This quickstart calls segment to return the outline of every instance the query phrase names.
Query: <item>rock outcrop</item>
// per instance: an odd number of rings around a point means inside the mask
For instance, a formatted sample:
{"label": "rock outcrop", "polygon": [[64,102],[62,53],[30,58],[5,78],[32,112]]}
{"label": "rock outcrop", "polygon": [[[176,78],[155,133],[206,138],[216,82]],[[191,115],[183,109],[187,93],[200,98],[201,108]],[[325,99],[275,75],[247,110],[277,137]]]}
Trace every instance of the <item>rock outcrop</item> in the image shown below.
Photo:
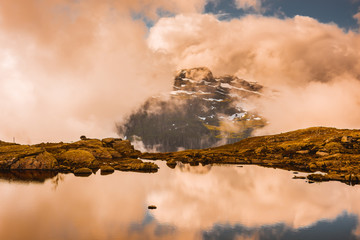
{"label": "rock outcrop", "polygon": [[19,159],[12,164],[11,163],[10,169],[20,169],[35,170],[39,169],[46,170],[52,170],[57,169],[58,165],[58,162],[55,157],[51,154],[45,151],[35,156],[28,156]]}
{"label": "rock outcrop", "polygon": [[[179,162],[188,163],[193,166],[201,164],[253,164],[296,171],[303,171],[313,173],[308,176],[309,181],[339,181],[349,184],[360,184],[360,130],[353,130],[318,127],[314,127],[275,135],[255,137],[244,139],[236,143],[213,148],[198,150],[189,150],[177,152],[159,153],[141,153],[132,146],[129,141],[115,138],[109,138],[101,140],[87,138],[74,143],[45,143],[34,145],[22,145],[4,142],[0,141],[0,178],[11,179],[21,178],[25,181],[33,178],[40,182],[49,177],[53,176],[58,172],[71,172],[79,176],[88,176],[100,169],[102,174],[107,174],[116,170],[146,172],[155,172],[159,169],[155,163],[142,161],[138,157],[153,160],[157,159],[166,160],[169,167],[174,168]],[[25,174],[19,174],[19,169]],[[103,153],[107,152],[111,155],[98,153]],[[319,171],[324,174],[314,173]],[[37,172],[32,170],[43,170]]]}
{"label": "rock outcrop", "polygon": [[84,167],[85,168],[79,168],[75,170],[74,171],[74,175],[77,176],[90,176],[92,174],[92,170],[88,168]]}
{"label": "rock outcrop", "polygon": [[57,171],[60,172],[72,172],[77,175],[87,175],[101,168],[102,172],[110,173],[114,171],[114,166],[125,166],[121,168],[117,167],[118,170],[135,171],[152,172],[157,171],[158,167],[155,163],[145,163],[138,159],[141,153],[133,148],[129,140],[123,140],[119,138],[107,138],[102,140],[94,139],[89,139],[84,136],[82,136],[80,141],[72,143],[43,143],[35,145],[22,145],[4,142],[0,141],[0,171],[31,170]]}
{"label": "rock outcrop", "polygon": [[180,148],[185,149],[195,149],[206,148],[221,144],[233,143],[250,136],[253,130],[263,127],[267,122],[255,113],[246,110],[242,105],[247,99],[261,97],[262,86],[256,83],[252,83],[239,78],[235,76],[225,75],[227,76],[214,77],[211,71],[208,68],[203,67],[199,68],[185,69],[179,71],[175,76],[173,88],[168,97],[155,96],[149,99],[123,123],[118,126],[119,133],[131,139],[140,139],[148,149],[155,149],[160,152],[171,151],[176,151]]}
{"label": "rock outcrop", "polygon": [[113,173],[115,170],[114,168],[108,165],[104,165],[100,167],[101,175],[105,175]]}
{"label": "rock outcrop", "polygon": [[179,152],[167,153],[144,153],[141,158],[150,159],[164,159],[172,165],[177,161],[194,165],[201,164],[225,163],[234,164],[253,164],[290,170],[310,172],[320,171],[326,174],[315,174],[308,176],[311,181],[328,181],[332,180],[344,182],[348,184],[360,184],[360,130],[346,130],[331,128],[319,127],[315,127],[276,135],[255,137],[245,139],[233,144],[226,145],[219,147],[200,150],[188,150]]}

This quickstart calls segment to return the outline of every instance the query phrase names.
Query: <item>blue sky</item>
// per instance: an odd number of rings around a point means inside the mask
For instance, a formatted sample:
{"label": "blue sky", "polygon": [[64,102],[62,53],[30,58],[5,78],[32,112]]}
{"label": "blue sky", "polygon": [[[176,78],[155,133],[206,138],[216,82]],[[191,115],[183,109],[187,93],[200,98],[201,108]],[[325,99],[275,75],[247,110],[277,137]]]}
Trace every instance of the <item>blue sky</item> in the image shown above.
{"label": "blue sky", "polygon": [[[297,15],[308,16],[314,18],[323,23],[335,22],[339,27],[346,29],[354,29],[358,28],[357,21],[352,17],[360,11],[360,0],[263,0],[262,3],[263,10],[262,14],[266,16],[289,17],[293,17]],[[245,10],[236,8],[235,0],[222,0],[220,1],[213,1],[208,3],[205,8],[205,13],[222,14],[228,14],[223,16],[223,19],[237,18],[249,13],[255,13],[255,11],[251,9]]]}

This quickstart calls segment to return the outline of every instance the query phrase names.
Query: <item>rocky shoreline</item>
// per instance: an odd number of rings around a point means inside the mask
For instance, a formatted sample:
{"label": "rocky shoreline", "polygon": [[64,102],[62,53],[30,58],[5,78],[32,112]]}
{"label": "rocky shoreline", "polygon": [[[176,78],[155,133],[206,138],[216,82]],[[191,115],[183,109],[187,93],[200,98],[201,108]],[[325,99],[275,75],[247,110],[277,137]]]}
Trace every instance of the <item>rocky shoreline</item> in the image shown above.
{"label": "rocky shoreline", "polygon": [[[312,173],[307,178],[311,181],[339,181],[351,185],[360,184],[360,130],[353,130],[319,127],[315,127],[281,134],[248,138],[235,143],[213,148],[197,150],[187,150],[178,152],[158,153],[142,153],[134,149],[130,142],[119,138],[89,139],[82,137],[80,141],[72,143],[44,143],[33,145],[22,145],[0,141],[0,175],[10,179],[15,178],[19,171],[41,170],[47,172],[44,176],[60,173],[73,173],[77,176],[88,176],[99,171],[103,175],[110,174],[115,171],[158,172],[158,166],[151,162],[145,162],[139,159],[158,160],[165,160],[170,168],[174,168],[178,162],[187,163],[191,165],[224,164],[251,164],[275,168]],[[41,179],[40,175],[33,172],[27,174]]]}
{"label": "rocky shoreline", "polygon": [[13,143],[9,143],[0,141],[0,170],[2,173],[7,172],[35,170],[69,173],[73,173],[79,176],[88,176],[100,169],[101,173],[105,174],[113,172],[114,170],[148,172],[155,172],[159,169],[156,164],[142,161],[138,158],[142,153],[134,149],[129,140],[123,140],[119,138],[108,138],[100,140],[96,139],[89,139],[83,136],[80,141],[72,143],[44,143],[33,145],[22,145]]}
{"label": "rocky shoreline", "polygon": [[[318,127],[314,127],[281,134],[248,138],[233,144],[230,144],[219,147],[199,150],[188,150],[179,152],[165,153],[143,153],[140,158],[147,159],[159,159],[166,160],[169,167],[175,167],[177,161],[193,165],[220,164],[252,164],[295,171],[301,171],[311,173],[308,177],[309,180],[318,182],[327,181],[340,181],[350,185],[360,184],[360,130],[353,130]],[[319,171],[324,174],[315,173]]]}

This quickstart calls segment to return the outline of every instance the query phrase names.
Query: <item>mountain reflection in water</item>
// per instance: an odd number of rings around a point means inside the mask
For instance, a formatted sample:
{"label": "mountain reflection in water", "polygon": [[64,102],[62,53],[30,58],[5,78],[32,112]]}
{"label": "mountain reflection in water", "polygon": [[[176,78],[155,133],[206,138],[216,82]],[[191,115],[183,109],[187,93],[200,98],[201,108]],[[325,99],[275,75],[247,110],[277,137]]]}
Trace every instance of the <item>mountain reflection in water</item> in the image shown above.
{"label": "mountain reflection in water", "polygon": [[[317,184],[309,184],[302,180],[294,180],[292,172],[252,166],[193,166],[179,164],[175,169],[168,168],[164,162],[158,162],[160,169],[158,173],[151,174],[128,172],[116,172],[112,175],[102,176],[98,173],[86,178],[79,178],[70,174],[53,177],[41,184],[37,184],[0,180],[0,239],[216,239],[357,239],[360,234],[358,219],[360,208],[358,201],[360,194],[360,186],[348,186],[342,183],[332,182]],[[148,210],[147,205],[156,205],[158,209]]]}

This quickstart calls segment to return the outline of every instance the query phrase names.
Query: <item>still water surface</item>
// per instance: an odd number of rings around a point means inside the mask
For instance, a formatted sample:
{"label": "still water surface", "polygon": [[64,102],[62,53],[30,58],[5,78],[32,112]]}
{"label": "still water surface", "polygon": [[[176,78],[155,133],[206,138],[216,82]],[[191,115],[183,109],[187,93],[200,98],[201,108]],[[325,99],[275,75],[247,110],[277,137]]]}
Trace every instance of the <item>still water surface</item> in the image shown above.
{"label": "still water surface", "polygon": [[[359,217],[360,213],[360,187],[334,182],[309,184],[305,180],[293,179],[294,172],[253,166],[240,167],[235,165],[190,167],[182,164],[173,169],[168,168],[163,162],[157,162],[160,167],[159,172],[153,174],[116,171],[114,174],[103,176],[98,173],[85,178],[62,174],[47,180],[43,183],[0,180],[0,239],[87,239],[262,239],[358,239],[360,235]],[[148,210],[148,205],[156,205],[158,209]]]}

